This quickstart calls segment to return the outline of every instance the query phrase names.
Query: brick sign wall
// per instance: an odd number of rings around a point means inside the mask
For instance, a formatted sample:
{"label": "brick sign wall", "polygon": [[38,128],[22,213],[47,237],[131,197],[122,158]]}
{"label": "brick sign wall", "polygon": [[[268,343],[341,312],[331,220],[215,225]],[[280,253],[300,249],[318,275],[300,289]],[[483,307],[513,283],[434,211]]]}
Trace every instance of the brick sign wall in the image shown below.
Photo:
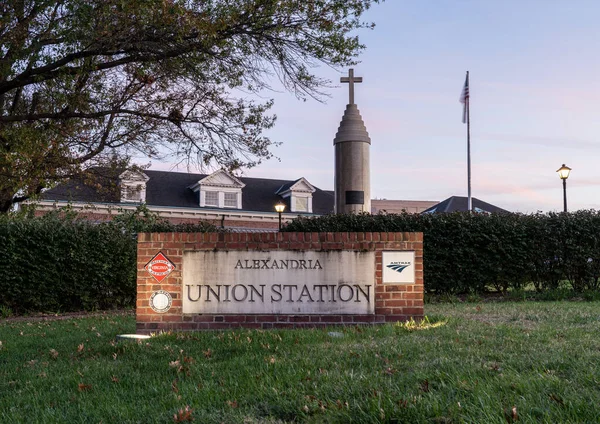
{"label": "brick sign wall", "polygon": [[423,278],[422,233],[141,233],[138,238],[136,315],[138,334],[170,330],[196,330],[244,327],[251,328],[284,328],[393,322],[423,317]]}

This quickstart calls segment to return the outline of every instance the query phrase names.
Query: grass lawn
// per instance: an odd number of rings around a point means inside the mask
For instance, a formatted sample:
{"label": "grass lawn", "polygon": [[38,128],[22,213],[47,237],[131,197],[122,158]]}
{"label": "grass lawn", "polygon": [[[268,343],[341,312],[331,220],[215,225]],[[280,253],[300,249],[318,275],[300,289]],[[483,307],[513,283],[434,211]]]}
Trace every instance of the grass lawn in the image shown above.
{"label": "grass lawn", "polygon": [[165,335],[143,342],[115,341],[115,334],[135,332],[133,316],[107,315],[51,321],[0,321],[0,423],[152,423],[193,422],[206,423],[362,422],[419,423],[541,423],[600,422],[600,302],[504,302],[425,305],[430,322],[416,326],[388,326],[313,330],[236,331]]}

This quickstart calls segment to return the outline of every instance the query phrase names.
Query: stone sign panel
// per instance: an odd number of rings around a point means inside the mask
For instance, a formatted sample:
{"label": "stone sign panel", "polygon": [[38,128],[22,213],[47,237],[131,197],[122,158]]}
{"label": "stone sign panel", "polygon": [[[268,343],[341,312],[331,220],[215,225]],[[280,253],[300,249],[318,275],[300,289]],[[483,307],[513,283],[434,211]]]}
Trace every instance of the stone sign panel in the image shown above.
{"label": "stone sign panel", "polygon": [[272,251],[189,251],[183,253],[183,313],[240,314],[373,314],[375,301],[374,285],[375,277],[375,253],[358,251],[307,251],[276,250]]}

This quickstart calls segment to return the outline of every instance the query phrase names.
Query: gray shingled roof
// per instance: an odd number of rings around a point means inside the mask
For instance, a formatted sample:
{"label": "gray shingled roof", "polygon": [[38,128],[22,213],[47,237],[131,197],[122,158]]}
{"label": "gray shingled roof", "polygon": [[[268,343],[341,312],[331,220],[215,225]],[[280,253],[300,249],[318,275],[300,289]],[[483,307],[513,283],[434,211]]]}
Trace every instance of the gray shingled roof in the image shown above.
{"label": "gray shingled roof", "polygon": [[[148,170],[143,171],[149,178],[146,188],[146,204],[150,206],[178,207],[200,209],[216,209],[213,207],[200,208],[199,204],[198,193],[194,193],[189,187],[207,176],[207,174],[198,174]],[[80,180],[70,180],[42,194],[42,200],[49,200],[94,203],[119,203],[118,172],[111,172],[112,176],[101,172],[98,182],[105,188],[98,190]],[[242,190],[242,210],[258,212],[274,212],[274,205],[282,200],[276,193],[283,186],[290,186],[297,181],[257,178],[239,177],[246,186]],[[315,187],[316,190],[313,194],[313,213],[321,215],[333,212],[334,197],[332,191],[325,191]],[[290,210],[288,204],[286,210]]]}
{"label": "gray shingled roof", "polygon": [[[468,198],[461,196],[452,196],[420,213],[422,214],[431,213],[440,213],[463,212],[468,211]],[[499,213],[511,213],[506,210],[473,197],[472,202],[473,210],[476,212]]]}

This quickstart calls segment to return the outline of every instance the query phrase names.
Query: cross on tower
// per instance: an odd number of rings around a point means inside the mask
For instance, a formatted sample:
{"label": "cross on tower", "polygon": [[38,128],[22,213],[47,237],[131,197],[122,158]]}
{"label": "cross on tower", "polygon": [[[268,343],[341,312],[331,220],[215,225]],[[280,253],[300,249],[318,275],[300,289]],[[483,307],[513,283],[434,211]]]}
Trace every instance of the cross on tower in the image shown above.
{"label": "cross on tower", "polygon": [[349,76],[347,77],[341,77],[340,82],[343,83],[349,83],[349,104],[354,104],[354,83],[362,83],[362,77],[354,77],[354,75],[353,68],[349,68]]}

